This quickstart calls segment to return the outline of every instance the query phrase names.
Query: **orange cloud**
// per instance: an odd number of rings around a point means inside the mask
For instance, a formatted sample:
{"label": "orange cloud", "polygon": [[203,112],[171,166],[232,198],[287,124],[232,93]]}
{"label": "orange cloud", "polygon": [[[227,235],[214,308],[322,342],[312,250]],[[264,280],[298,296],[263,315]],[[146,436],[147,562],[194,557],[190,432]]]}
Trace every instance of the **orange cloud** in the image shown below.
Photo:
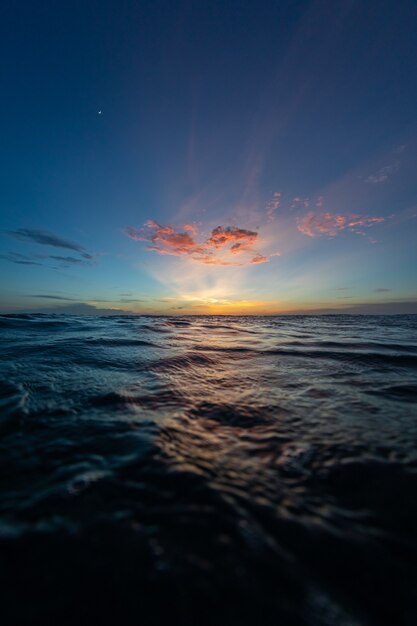
{"label": "orange cloud", "polygon": [[234,252],[238,252],[253,245],[258,236],[257,232],[247,230],[234,227],[228,227],[224,228],[219,226],[212,230],[211,236],[207,241],[208,245],[218,249],[229,244],[229,243],[236,242],[232,247]]}
{"label": "orange cloud", "polygon": [[348,230],[357,234],[365,234],[359,229],[372,227],[376,224],[384,221],[384,217],[374,217],[362,216],[358,214],[348,214],[350,215],[334,214],[329,212],[319,213],[310,212],[297,220],[297,227],[300,232],[310,237],[315,237],[323,235],[330,237],[335,237],[341,231]]}
{"label": "orange cloud", "polygon": [[265,256],[258,253],[251,259],[250,264],[259,264],[267,262],[269,262],[269,259]]}
{"label": "orange cloud", "polygon": [[[124,231],[127,236],[135,240],[149,242],[147,249],[162,255],[166,255],[188,257],[194,260],[207,265],[240,266],[266,262],[270,260],[252,248],[258,239],[258,232],[232,226],[224,227],[218,226],[212,230],[210,235],[202,244],[196,240],[198,233],[197,227],[192,224],[184,224],[181,231],[171,226],[163,226],[153,220],[148,220],[143,228],[137,229],[129,226]],[[256,255],[249,259],[243,255],[237,262],[234,257],[246,252],[250,252]]]}

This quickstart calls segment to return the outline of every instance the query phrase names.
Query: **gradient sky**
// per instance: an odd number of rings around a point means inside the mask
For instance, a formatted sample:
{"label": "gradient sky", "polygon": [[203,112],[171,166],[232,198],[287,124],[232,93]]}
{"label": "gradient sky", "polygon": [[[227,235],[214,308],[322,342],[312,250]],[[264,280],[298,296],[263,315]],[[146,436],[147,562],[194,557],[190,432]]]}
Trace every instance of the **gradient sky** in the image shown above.
{"label": "gradient sky", "polygon": [[417,312],[417,10],[415,1],[336,0],[332,1],[157,0],[3,1],[0,17],[0,138],[1,179],[0,270],[2,311],[110,312],[123,310],[144,313],[276,313],[294,311]]}

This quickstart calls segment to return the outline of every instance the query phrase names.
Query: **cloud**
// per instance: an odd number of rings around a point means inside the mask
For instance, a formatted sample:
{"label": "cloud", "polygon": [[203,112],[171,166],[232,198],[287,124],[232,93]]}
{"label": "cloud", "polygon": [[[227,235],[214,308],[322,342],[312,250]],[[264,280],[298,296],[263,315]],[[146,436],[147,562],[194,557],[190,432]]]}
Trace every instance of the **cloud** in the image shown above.
{"label": "cloud", "polygon": [[48,258],[62,262],[72,264],[82,264],[86,263],[86,260],[69,256],[49,255],[51,256],[45,257],[42,258]]}
{"label": "cloud", "polygon": [[253,264],[259,264],[267,262],[269,262],[269,260],[267,257],[260,254],[256,254],[251,260],[250,263]]}
{"label": "cloud", "polygon": [[374,292],[378,293],[389,292],[392,290],[388,288],[381,288],[383,287],[374,289]]}
{"label": "cloud", "polygon": [[[132,315],[134,312],[123,309],[109,308],[99,308],[89,304],[81,302],[74,302],[70,304],[57,305],[39,308],[30,308],[24,309],[25,312],[30,313],[45,313],[60,314],[83,315]],[[22,312],[17,310],[16,313]]]}
{"label": "cloud", "polygon": [[17,240],[36,244],[44,246],[49,246],[75,252],[80,256],[58,255],[32,254],[28,255],[12,252],[6,254],[0,255],[0,258],[18,264],[27,265],[48,266],[58,270],[58,268],[43,262],[46,261],[60,262],[60,268],[78,265],[86,265],[93,261],[97,255],[89,252],[82,246],[74,242],[64,239],[49,232],[32,229],[20,228],[22,229],[3,231],[7,234]]}
{"label": "cloud", "polygon": [[246,249],[254,243],[258,236],[257,232],[247,230],[234,227],[223,227],[219,226],[212,230],[212,233],[209,239],[207,240],[207,244],[217,249],[226,246],[230,243],[235,242],[231,247],[232,252],[237,252],[242,249]]}
{"label": "cloud", "polygon": [[142,228],[127,227],[124,231],[127,236],[135,240],[151,243],[145,248],[162,255],[185,257],[206,265],[237,266],[267,262],[268,258],[260,254],[253,246],[259,241],[258,232],[232,226],[218,226],[212,230],[210,236],[203,242],[197,241],[198,231],[197,227],[189,223],[182,226],[182,231],[171,226],[163,226],[153,220],[148,220]]}
{"label": "cloud", "polygon": [[369,228],[386,220],[382,217],[374,217],[362,216],[358,214],[334,214],[329,212],[319,213],[310,212],[297,220],[297,227],[300,232],[310,237],[325,236],[330,237],[334,237],[340,232],[344,230],[348,230],[357,234],[365,235],[361,228]]}
{"label": "cloud", "polygon": [[394,173],[399,169],[400,165],[400,161],[396,161],[389,165],[383,167],[373,174],[369,175],[365,180],[365,182],[373,184],[380,184],[386,182],[392,175]]}
{"label": "cloud", "polygon": [[374,302],[351,304],[347,303],[347,305],[339,308],[332,307],[312,309],[296,309],[289,311],[285,311],[285,315],[297,314],[302,315],[380,315],[417,314],[417,299],[412,300],[384,302]]}
{"label": "cloud", "polygon": [[195,224],[184,224],[183,226],[184,230],[189,232],[193,235],[195,236],[197,234],[198,230]]}
{"label": "cloud", "polygon": [[267,217],[269,222],[271,222],[275,220],[275,214],[276,210],[280,207],[281,192],[274,192],[272,199],[267,205],[266,208]]}
{"label": "cloud", "polygon": [[72,301],[75,299],[71,298],[57,295],[37,294],[29,294],[25,297],[32,298],[37,298],[46,299],[57,300]]}
{"label": "cloud", "polygon": [[57,261],[61,263],[60,267],[68,267],[71,265],[85,265],[90,263],[90,260],[83,258],[78,258],[70,256],[50,255],[42,255],[38,254],[34,255],[26,255],[14,252],[9,252],[9,253],[0,255],[0,258],[17,264],[50,267],[53,269],[57,269],[56,267],[50,266],[40,261],[50,260]]}
{"label": "cloud", "polygon": [[8,253],[0,255],[0,259],[6,260],[13,263],[17,264],[28,265],[42,266],[43,264],[37,261],[33,260],[33,257],[13,252]]}
{"label": "cloud", "polygon": [[309,198],[304,198],[297,196],[298,197],[294,197],[290,206],[291,209],[296,208],[302,207],[307,208],[310,206],[310,202]]}
{"label": "cloud", "polygon": [[18,240],[30,242],[53,247],[71,250],[78,252],[84,259],[90,260],[94,258],[84,247],[74,242],[64,239],[49,232],[33,229],[20,228],[16,230],[6,231],[6,233]]}

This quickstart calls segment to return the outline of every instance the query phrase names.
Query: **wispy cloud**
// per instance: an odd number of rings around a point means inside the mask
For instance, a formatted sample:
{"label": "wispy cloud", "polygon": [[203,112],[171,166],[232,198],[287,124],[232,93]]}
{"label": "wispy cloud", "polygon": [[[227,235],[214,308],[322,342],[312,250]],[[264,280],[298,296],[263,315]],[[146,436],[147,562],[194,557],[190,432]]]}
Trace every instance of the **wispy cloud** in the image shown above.
{"label": "wispy cloud", "polygon": [[44,306],[37,308],[25,308],[25,311],[31,313],[46,313],[61,314],[84,315],[131,315],[132,311],[119,308],[99,308],[93,305],[87,303],[75,301],[67,304],[58,304],[54,305],[52,302],[49,307]]}
{"label": "wispy cloud", "polygon": [[7,234],[18,240],[25,241],[48,246],[76,251],[85,259],[89,260],[93,259],[93,255],[88,252],[84,247],[74,242],[65,239],[47,231],[32,229],[21,228],[21,229],[5,231]]}
{"label": "wispy cloud", "polygon": [[71,298],[57,295],[39,294],[29,294],[25,297],[32,298],[38,298],[42,299],[55,300],[72,301],[75,299]]}
{"label": "wispy cloud", "polygon": [[280,207],[281,197],[281,192],[274,192],[272,199],[269,201],[266,207],[266,212],[268,221],[271,222],[275,220],[275,213],[278,209]]}
{"label": "wispy cloud", "polygon": [[393,163],[383,167],[378,170],[374,173],[368,176],[365,180],[365,182],[373,184],[379,184],[384,183],[399,169],[400,165],[400,161],[397,160]]}
{"label": "wispy cloud", "polygon": [[290,208],[297,208],[302,207],[307,208],[310,206],[310,202],[309,198],[304,198],[297,196],[293,198],[291,203]]}
{"label": "wispy cloud", "polygon": [[363,228],[369,228],[386,220],[382,217],[376,217],[362,216],[358,214],[349,214],[345,215],[328,212],[320,213],[310,212],[297,220],[297,227],[300,232],[310,237],[326,236],[332,238],[338,235],[338,233],[344,230],[348,230],[357,234],[364,235]]}
{"label": "wispy cloud", "polygon": [[0,259],[6,260],[16,264],[27,265],[42,266],[42,263],[35,260],[34,261],[32,257],[18,253],[12,252],[0,255]]}
{"label": "wispy cloud", "polygon": [[63,263],[74,264],[82,264],[86,263],[86,260],[69,256],[49,255],[51,256],[43,257],[44,258],[49,258]]}
{"label": "wispy cloud", "polygon": [[374,289],[374,292],[379,293],[389,292],[392,290],[388,288],[379,287],[381,288],[378,288]]}
{"label": "wispy cloud", "polygon": [[17,240],[42,246],[48,246],[73,251],[80,256],[69,255],[49,254],[23,254],[15,252],[11,252],[1,255],[0,258],[16,264],[52,267],[54,270],[59,268],[49,265],[47,261],[58,262],[61,268],[91,264],[94,260],[97,254],[92,254],[79,244],[65,239],[46,231],[22,228],[22,229],[3,231],[8,235]]}
{"label": "wispy cloud", "polygon": [[[258,232],[232,226],[218,226],[212,230],[210,236],[200,243],[197,239],[198,231],[196,225],[186,224],[179,229],[169,226],[163,226],[153,220],[148,220],[142,229],[127,227],[124,232],[129,237],[135,240],[147,242],[153,245],[148,245],[146,249],[162,255],[185,257],[206,265],[230,265],[241,266],[266,262],[270,260],[254,249],[254,245],[259,242]],[[238,254],[240,259],[235,260]]]}

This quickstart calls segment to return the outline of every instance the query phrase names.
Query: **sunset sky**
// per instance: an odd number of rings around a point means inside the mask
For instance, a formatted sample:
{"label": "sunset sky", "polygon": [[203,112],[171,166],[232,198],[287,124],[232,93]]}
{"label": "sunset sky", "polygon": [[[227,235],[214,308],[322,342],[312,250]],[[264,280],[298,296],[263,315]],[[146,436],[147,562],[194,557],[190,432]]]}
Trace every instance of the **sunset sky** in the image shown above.
{"label": "sunset sky", "polygon": [[1,312],[32,311],[88,313],[130,312],[160,314],[322,312],[417,313],[417,11],[415,1],[245,1],[241,0],[157,1],[90,0],[54,2],[4,1],[0,21],[1,80],[0,120],[1,200],[0,241]]}

